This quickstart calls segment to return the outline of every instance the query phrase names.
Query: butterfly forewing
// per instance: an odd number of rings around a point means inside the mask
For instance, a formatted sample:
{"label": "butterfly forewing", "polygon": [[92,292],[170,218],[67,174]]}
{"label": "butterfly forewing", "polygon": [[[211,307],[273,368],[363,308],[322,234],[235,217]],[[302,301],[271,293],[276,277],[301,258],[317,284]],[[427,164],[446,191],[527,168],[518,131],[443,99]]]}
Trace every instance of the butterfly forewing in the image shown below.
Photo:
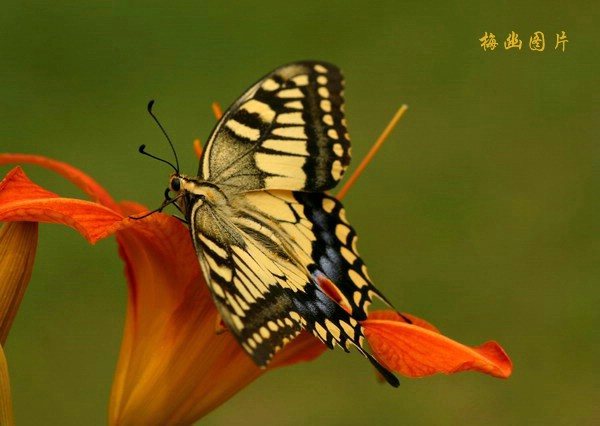
{"label": "butterfly forewing", "polygon": [[225,114],[213,132],[201,159],[200,177],[233,192],[243,192],[267,189],[281,189],[318,192],[333,188],[341,178],[350,161],[350,143],[343,114],[343,79],[338,68],[330,64],[306,61],[283,66],[264,77],[235,102]]}

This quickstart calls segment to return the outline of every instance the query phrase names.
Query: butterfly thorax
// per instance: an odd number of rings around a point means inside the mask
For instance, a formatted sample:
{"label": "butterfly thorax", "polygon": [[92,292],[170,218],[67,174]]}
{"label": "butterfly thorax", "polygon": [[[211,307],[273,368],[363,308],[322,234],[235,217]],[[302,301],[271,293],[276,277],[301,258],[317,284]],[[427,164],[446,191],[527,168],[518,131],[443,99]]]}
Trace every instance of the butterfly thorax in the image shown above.
{"label": "butterfly thorax", "polygon": [[228,196],[217,185],[200,179],[201,178],[177,174],[172,174],[170,180],[170,189],[176,193],[177,203],[185,218],[188,223],[193,223],[197,226],[191,227],[191,232],[196,232],[224,244],[228,242],[244,246],[243,239],[239,232],[228,218],[233,217],[235,213],[235,197]]}

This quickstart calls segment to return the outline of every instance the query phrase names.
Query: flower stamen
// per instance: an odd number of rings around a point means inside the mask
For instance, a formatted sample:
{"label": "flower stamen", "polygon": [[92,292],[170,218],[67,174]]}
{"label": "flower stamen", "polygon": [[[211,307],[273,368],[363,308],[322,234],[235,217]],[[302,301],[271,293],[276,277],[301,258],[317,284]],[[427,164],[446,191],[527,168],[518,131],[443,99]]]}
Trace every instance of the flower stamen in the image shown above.
{"label": "flower stamen", "polygon": [[196,155],[199,160],[200,158],[202,153],[202,149],[200,141],[200,139],[196,138],[193,143],[194,150]]}
{"label": "flower stamen", "polygon": [[407,104],[403,104],[398,110],[374,144],[370,150],[336,196],[336,197],[340,202],[361,174],[385,141],[408,108]]}
{"label": "flower stamen", "polygon": [[223,114],[220,106],[219,103],[215,102],[213,102],[212,105],[213,114],[214,114],[217,120],[219,120],[221,119]]}

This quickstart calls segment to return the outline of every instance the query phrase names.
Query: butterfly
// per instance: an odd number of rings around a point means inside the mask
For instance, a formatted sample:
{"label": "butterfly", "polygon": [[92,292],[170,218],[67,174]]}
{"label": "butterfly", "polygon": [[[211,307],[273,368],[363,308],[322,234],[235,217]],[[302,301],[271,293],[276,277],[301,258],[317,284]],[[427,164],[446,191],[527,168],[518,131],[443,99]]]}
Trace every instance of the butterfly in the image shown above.
{"label": "butterfly", "polygon": [[185,216],[203,273],[223,323],[258,366],[265,367],[275,353],[305,329],[330,348],[338,346],[347,352],[353,346],[370,361],[390,384],[398,386],[398,379],[366,351],[364,344],[364,331],[360,321],[367,319],[367,310],[375,295],[391,306],[384,296],[374,287],[356,248],[357,234],[347,221],[342,203],[325,192],[335,187],[348,167],[351,155],[350,144],[343,111],[343,76],[336,66],[324,62],[302,61],[279,67],[250,87],[223,115],[216,125],[202,153],[197,178],[181,174],[178,167],[171,175],[165,203],[175,203]]}

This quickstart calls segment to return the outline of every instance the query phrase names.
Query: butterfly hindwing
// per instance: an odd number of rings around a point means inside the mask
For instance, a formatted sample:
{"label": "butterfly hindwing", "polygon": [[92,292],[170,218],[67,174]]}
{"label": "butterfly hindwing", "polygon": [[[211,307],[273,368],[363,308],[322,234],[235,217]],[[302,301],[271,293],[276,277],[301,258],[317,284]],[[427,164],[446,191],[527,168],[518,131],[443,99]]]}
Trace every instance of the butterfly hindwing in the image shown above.
{"label": "butterfly hindwing", "polygon": [[256,241],[255,234],[245,232],[237,226],[231,218],[215,214],[217,210],[211,203],[197,203],[190,212],[190,221],[192,237],[206,281],[210,289],[219,313],[227,327],[244,349],[259,366],[265,366],[276,351],[298,334],[301,329],[300,317],[294,310],[294,305],[285,289],[305,280],[296,276],[286,277],[276,263],[265,256],[264,239]]}
{"label": "butterfly hindwing", "polygon": [[201,159],[199,176],[231,192],[243,192],[267,189],[280,189],[317,192],[331,189],[340,180],[350,161],[350,144],[343,113],[343,79],[338,68],[327,63],[306,61],[291,64],[278,68],[255,84],[227,110],[210,137]]}
{"label": "butterfly hindwing", "polygon": [[[196,233],[193,238],[204,271],[209,271],[206,278],[220,313],[227,327],[258,365],[265,366],[275,353],[303,329],[309,331],[329,347],[339,346],[347,351],[352,344],[384,374],[390,376],[389,380],[394,381],[393,376],[368,354],[363,347],[364,333],[361,324],[325,293],[310,272],[314,263],[310,255],[310,245],[305,243],[316,238],[311,236],[313,225],[306,219],[302,204],[297,201],[291,191],[260,191],[242,195],[236,202],[236,208],[227,219],[217,218],[213,215],[213,207],[210,202],[203,202],[193,209],[190,216],[192,228]],[[298,242],[300,235],[286,231],[285,223],[293,226],[307,237]],[[218,221],[218,229],[213,221]]]}
{"label": "butterfly hindwing", "polygon": [[367,272],[366,266],[357,251],[357,234],[347,220],[342,203],[335,198],[323,193],[311,193],[280,191],[263,191],[253,196],[251,200],[261,200],[254,207],[267,212],[277,212],[278,216],[276,220],[279,226],[292,240],[296,254],[302,257],[302,263],[318,281],[320,275],[325,276],[343,295],[343,304],[349,307],[354,318],[360,321],[366,319],[368,307],[375,295],[392,308],[391,304],[385,297],[372,283]]}

